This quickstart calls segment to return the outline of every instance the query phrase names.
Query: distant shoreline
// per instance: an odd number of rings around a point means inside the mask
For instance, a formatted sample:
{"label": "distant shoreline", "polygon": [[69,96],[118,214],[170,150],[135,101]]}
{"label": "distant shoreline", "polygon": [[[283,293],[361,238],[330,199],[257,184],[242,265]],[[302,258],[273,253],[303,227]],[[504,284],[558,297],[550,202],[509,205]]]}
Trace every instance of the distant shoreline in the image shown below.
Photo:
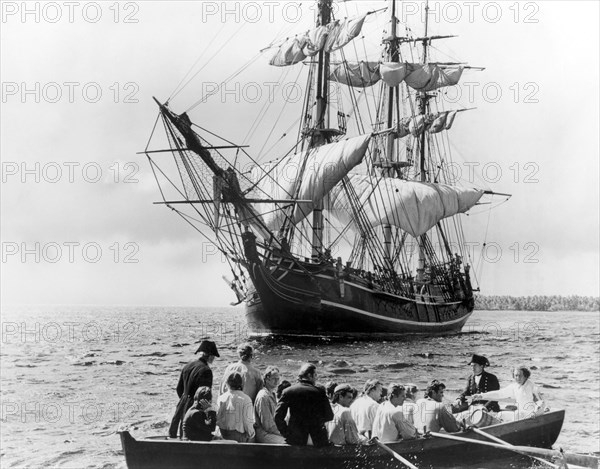
{"label": "distant shoreline", "polygon": [[547,296],[536,295],[532,296],[495,296],[475,295],[475,310],[502,311],[583,311],[589,312],[600,311],[600,297],[570,295],[568,296],[555,295]]}

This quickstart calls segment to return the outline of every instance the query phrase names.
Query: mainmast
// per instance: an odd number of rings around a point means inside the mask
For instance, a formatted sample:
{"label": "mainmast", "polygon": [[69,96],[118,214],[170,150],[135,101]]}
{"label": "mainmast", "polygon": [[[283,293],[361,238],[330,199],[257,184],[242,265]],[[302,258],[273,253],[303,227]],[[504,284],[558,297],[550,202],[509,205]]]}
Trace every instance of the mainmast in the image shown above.
{"label": "mainmast", "polygon": [[[318,65],[316,83],[317,94],[316,99],[316,114],[315,125],[311,137],[311,147],[319,146],[328,142],[326,129],[328,109],[328,82],[330,54],[324,50],[320,50],[318,57]],[[312,242],[312,258],[314,262],[321,257],[323,248],[323,201],[321,200],[313,210],[312,229],[313,229]],[[317,26],[327,25],[331,20],[331,6],[332,0],[319,0],[319,14],[317,22]]]}
{"label": "mainmast", "polygon": [[[391,0],[391,27],[389,41],[389,55],[388,60],[391,62],[399,62],[399,55],[396,26],[397,26],[397,20],[395,14],[396,0]],[[386,163],[382,168],[382,174],[389,177],[393,175],[394,169],[393,160],[395,139],[393,133],[389,132],[387,136],[386,143]],[[383,226],[384,242],[384,251],[386,267],[393,271],[392,254],[392,230],[391,225],[387,224]],[[399,85],[389,87],[387,113],[387,129],[393,127],[394,113],[394,94],[398,99]]]}
{"label": "mainmast", "polygon": [[[427,182],[429,178],[428,173],[426,154],[426,145],[429,143],[427,139],[428,132],[423,131],[420,137],[420,162],[419,166],[420,172],[420,181]],[[420,238],[419,247],[419,258],[417,272],[417,280],[422,282],[425,278],[424,276],[426,264],[425,248],[427,244],[427,234],[423,234]],[[426,0],[425,13],[424,37],[422,38],[423,50],[423,57],[422,62],[424,65],[428,63],[428,49],[431,39],[444,38],[449,36],[438,36],[428,37],[428,13],[429,11],[428,0]],[[418,96],[419,104],[419,114],[425,116],[429,110],[429,100],[434,96],[425,91],[421,91]],[[451,257],[452,253],[447,239],[440,223],[435,224],[444,243],[444,247],[449,257]]]}
{"label": "mainmast", "polygon": [[[317,103],[316,112],[316,131],[313,135],[313,146],[317,146],[325,142],[323,133],[319,131],[325,129],[328,100],[328,82],[327,77],[329,73],[329,62],[330,54],[326,52],[322,49],[319,53],[318,59],[317,88],[317,94],[316,99]],[[317,26],[323,26],[327,24],[331,21],[331,6],[332,0],[319,0],[319,17],[317,22]]]}
{"label": "mainmast", "polygon": [[[420,152],[420,178],[423,183],[428,179],[426,175],[427,172],[425,164],[425,154],[426,132],[421,133]],[[427,0],[425,8],[425,31],[422,43],[423,43],[423,58],[422,63],[427,65],[429,40],[428,35],[428,13],[429,9]],[[419,114],[424,116],[427,112],[428,106],[428,102],[430,95],[425,91],[419,93]]]}
{"label": "mainmast", "polygon": [[[427,242],[427,236],[425,234],[420,237],[419,248],[419,255],[417,273],[417,281],[423,281],[424,277],[426,261],[425,258],[425,246]],[[420,175],[420,179],[423,183],[427,181],[426,154],[425,149],[427,132],[423,131],[421,135],[420,140],[420,161],[419,165]],[[428,58],[428,48],[429,44],[428,31],[428,16],[429,8],[427,0],[425,6],[425,28],[423,40],[423,59],[422,63],[426,65]],[[428,106],[428,101],[430,97],[426,91],[424,91],[419,93],[419,114],[424,116],[427,112]]]}

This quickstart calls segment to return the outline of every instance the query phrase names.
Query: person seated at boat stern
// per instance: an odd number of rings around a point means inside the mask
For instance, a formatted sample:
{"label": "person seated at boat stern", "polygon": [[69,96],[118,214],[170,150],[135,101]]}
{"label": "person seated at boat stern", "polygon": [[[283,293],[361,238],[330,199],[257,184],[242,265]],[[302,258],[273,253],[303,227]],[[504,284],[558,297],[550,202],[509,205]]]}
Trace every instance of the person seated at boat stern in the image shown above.
{"label": "person seated at boat stern", "polygon": [[[324,390],[316,386],[317,373],[315,365],[306,363],[301,366],[298,376],[298,383],[286,388],[282,393],[275,412],[275,422],[279,431],[289,445],[307,445],[309,434],[315,446],[329,446],[328,435],[324,423],[333,419],[333,412],[329,401]],[[289,409],[289,424],[285,421]]]}
{"label": "person seated at boat stern", "polygon": [[183,420],[183,438],[194,441],[210,441],[214,438],[212,433],[216,430],[216,412],[212,406],[212,393],[210,388],[206,386],[201,386],[196,392],[194,398],[194,404],[187,412]]}
{"label": "person seated at boat stern", "polygon": [[333,393],[332,400],[333,420],[326,423],[329,439],[332,444],[337,445],[358,444],[367,442],[367,438],[359,434],[356,424],[353,419],[349,407],[355,396],[355,390],[348,384],[341,384],[336,386]]}
{"label": "person seated at boat stern", "polygon": [[254,350],[250,344],[244,343],[239,346],[237,350],[240,360],[227,366],[224,372],[220,388],[221,395],[227,390],[226,387],[228,376],[235,372],[240,373],[243,380],[243,392],[250,397],[253,403],[259,391],[263,386],[263,381],[261,373],[252,363],[254,355]]}
{"label": "person seated at boat stern", "polygon": [[389,442],[401,440],[415,439],[418,435],[417,429],[405,417],[403,413],[403,406],[406,396],[406,391],[404,386],[395,383],[391,383],[388,388],[388,397],[386,401],[380,405],[374,418],[372,434],[382,442]]}
{"label": "person seated at boat stern", "polygon": [[213,374],[210,366],[213,362],[215,358],[220,356],[217,349],[215,342],[207,340],[203,340],[195,353],[200,353],[198,360],[193,361],[185,365],[182,369],[177,387],[177,393],[180,399],[170,425],[169,432],[169,437],[176,439],[178,435],[183,436],[182,423],[183,419],[188,409],[194,404],[194,397],[199,387],[204,386],[212,388],[213,380]]}
{"label": "person seated at boat stern", "polygon": [[[454,414],[468,410],[469,404],[466,397],[490,391],[500,390],[499,380],[495,375],[485,371],[485,367],[490,366],[489,360],[485,356],[474,354],[468,365],[472,365],[473,374],[469,376],[465,389],[457,398],[455,402],[452,406],[452,411]],[[484,405],[488,411],[499,412],[500,408],[497,401],[479,400],[473,400],[470,405]]]}
{"label": "person seated at boat stern", "polygon": [[433,380],[426,390],[426,397],[423,399],[418,399],[416,403],[417,407],[414,414],[415,427],[425,432],[430,431],[439,432],[442,428],[447,432],[457,432],[461,430],[461,427],[448,408],[442,403],[446,386],[437,380]]}
{"label": "person seated at boat stern", "polygon": [[507,410],[501,410],[498,415],[502,421],[511,421],[529,418],[533,418],[544,413],[545,409],[543,398],[536,385],[529,379],[531,374],[530,370],[524,366],[517,366],[512,369],[514,382],[502,389],[473,395],[473,400],[480,400],[499,399],[497,400],[510,399],[516,401],[516,406],[507,406]]}
{"label": "person seated at boat stern", "polygon": [[281,435],[275,423],[274,417],[277,404],[276,396],[275,392],[278,386],[280,377],[278,368],[270,366],[265,370],[263,377],[264,386],[258,393],[254,405],[256,437],[256,443],[284,444],[285,440]]}
{"label": "person seated at boat stern", "polygon": [[379,406],[379,401],[381,397],[383,387],[381,382],[375,379],[370,379],[366,381],[363,390],[363,394],[352,403],[350,407],[352,416],[357,425],[360,434],[364,435],[365,437],[370,438],[372,430],[373,422],[376,413]]}
{"label": "person seated at boat stern", "polygon": [[217,423],[224,439],[236,441],[242,443],[253,442],[255,435],[254,422],[255,424],[253,405],[251,399],[242,391],[243,381],[240,373],[235,372],[230,374],[227,381],[228,391],[218,397]]}

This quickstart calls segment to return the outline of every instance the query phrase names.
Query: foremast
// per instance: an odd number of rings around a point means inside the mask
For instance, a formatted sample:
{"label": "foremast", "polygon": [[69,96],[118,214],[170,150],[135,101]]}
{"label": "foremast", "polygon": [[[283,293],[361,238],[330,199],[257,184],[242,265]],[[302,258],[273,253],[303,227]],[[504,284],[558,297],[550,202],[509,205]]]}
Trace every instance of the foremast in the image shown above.
{"label": "foremast", "polygon": [[[214,194],[214,202],[217,211],[220,203],[229,203],[233,205],[238,214],[238,219],[248,233],[251,226],[264,240],[269,241],[274,239],[273,234],[263,222],[261,217],[246,199],[241,189],[235,170],[230,167],[225,169],[218,165],[208,149],[201,142],[198,135],[192,128],[192,123],[186,112],[179,115],[170,110],[167,104],[163,104],[154,98],[159,107],[168,131],[176,145],[179,152],[191,151],[199,157],[213,174]],[[175,134],[173,126],[185,140],[185,148]],[[187,200],[186,203],[201,203],[207,201],[199,201]],[[189,174],[190,180],[194,183],[195,179],[193,174]],[[188,166],[184,165],[189,173],[193,170]]]}

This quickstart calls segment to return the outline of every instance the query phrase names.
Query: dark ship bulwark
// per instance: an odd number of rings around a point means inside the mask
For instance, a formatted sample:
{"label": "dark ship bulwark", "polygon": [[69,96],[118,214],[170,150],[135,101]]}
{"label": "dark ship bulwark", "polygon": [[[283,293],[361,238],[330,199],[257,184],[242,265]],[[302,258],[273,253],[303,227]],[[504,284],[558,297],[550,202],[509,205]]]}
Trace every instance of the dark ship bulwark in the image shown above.
{"label": "dark ship bulwark", "polygon": [[[271,335],[295,335],[345,337],[392,337],[409,333],[422,333],[433,334],[460,330],[472,312],[474,304],[472,291],[459,292],[456,298],[451,300],[443,295],[443,289],[433,285],[399,280],[400,289],[396,292],[385,291],[372,274],[341,265],[328,258],[317,264],[275,255],[263,262],[253,251],[254,236],[246,233],[245,241],[249,264],[249,271],[254,287],[250,289],[246,302],[246,319],[250,336]],[[405,292],[406,286],[414,291],[411,299]]]}

